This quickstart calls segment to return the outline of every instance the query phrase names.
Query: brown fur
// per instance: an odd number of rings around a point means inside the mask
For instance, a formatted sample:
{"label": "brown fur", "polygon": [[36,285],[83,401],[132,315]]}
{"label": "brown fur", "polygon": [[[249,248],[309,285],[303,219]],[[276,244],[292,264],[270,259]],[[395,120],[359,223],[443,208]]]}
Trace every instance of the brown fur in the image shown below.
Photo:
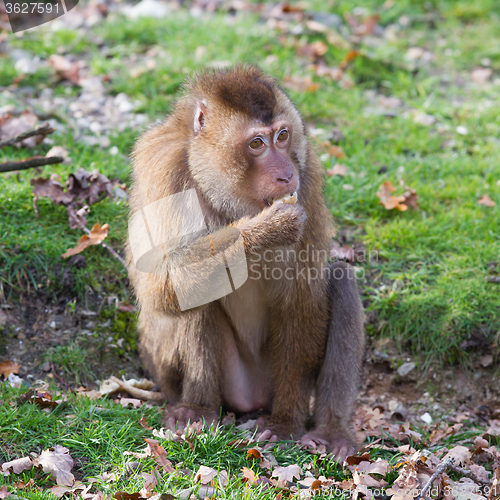
{"label": "brown fur", "polygon": [[[130,279],[140,305],[141,356],[171,405],[166,415],[167,425],[184,424],[187,419],[203,417],[210,421],[218,415],[220,406],[245,410],[260,402],[272,412],[263,425],[279,437],[294,436],[310,447],[324,442],[340,457],[355,449],[348,425],[357,389],[357,377],[363,346],[363,314],[354,278],[336,279],[321,274],[327,267],[328,242],[335,231],[322,194],[324,170],[306,138],[304,124],[294,105],[273,80],[254,67],[238,67],[232,70],[204,72],[187,84],[186,93],[164,123],[151,129],[140,138],[133,153],[133,186],[130,204],[133,213],[162,198],[192,188],[196,189],[207,225],[215,231],[213,237],[217,243],[217,227],[232,226],[240,231],[250,268],[258,274],[268,264],[270,271],[316,273],[317,279],[249,279],[243,286],[224,298],[201,307],[182,312],[168,274],[147,273],[136,270],[129,246]],[[292,167],[299,180],[297,205],[258,206],[259,201],[284,186],[279,183],[257,183],[262,175],[274,175],[274,162],[249,158],[242,138],[252,126],[269,126],[284,119],[292,134],[283,162]],[[319,252],[320,258],[278,259],[276,251],[293,250],[297,256],[312,249]],[[314,429],[305,435],[310,396],[315,389]],[[203,276],[186,274],[185,281],[194,291]],[[201,133],[192,128],[198,109],[204,110],[200,119]],[[207,242],[202,239],[191,244],[208,249]],[[238,371],[231,371],[229,360],[235,361]],[[340,262],[331,269],[348,270]],[[158,222],[170,216],[158,214]],[[247,397],[241,387],[246,387],[251,394]],[[262,255],[273,255],[269,263]],[[252,258],[258,260],[252,268]]]}

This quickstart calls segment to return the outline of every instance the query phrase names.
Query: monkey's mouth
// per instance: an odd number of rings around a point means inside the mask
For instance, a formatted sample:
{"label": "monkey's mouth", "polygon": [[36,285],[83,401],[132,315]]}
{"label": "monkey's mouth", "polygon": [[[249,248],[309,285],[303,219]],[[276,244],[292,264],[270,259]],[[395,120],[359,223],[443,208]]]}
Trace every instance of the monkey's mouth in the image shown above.
{"label": "monkey's mouth", "polygon": [[296,204],[298,198],[297,197],[297,193],[298,192],[294,191],[284,196],[277,197],[272,199],[265,199],[264,201],[268,207],[269,206],[276,204],[289,204],[293,205]]}

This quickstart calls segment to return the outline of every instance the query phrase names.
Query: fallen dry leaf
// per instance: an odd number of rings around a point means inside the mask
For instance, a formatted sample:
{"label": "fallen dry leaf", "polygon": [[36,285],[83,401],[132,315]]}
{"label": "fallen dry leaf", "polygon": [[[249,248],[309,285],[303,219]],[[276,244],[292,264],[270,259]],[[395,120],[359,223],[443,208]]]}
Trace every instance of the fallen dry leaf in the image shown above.
{"label": "fallen dry leaf", "polygon": [[130,406],[134,408],[136,408],[140,407],[143,403],[144,402],[140,400],[135,398],[121,398],[119,401],[122,407],[126,408]]}
{"label": "fallen dry leaf", "polygon": [[484,194],[478,201],[478,204],[488,207],[494,207],[496,204],[490,197],[488,194]]}
{"label": "fallen dry leaf", "polygon": [[21,367],[17,362],[15,362],[7,360],[8,361],[1,362],[0,365],[0,376],[3,376],[2,375],[6,378],[12,373],[18,374]]}
{"label": "fallen dry leaf", "polygon": [[118,491],[113,494],[113,498],[117,500],[147,500],[147,498],[142,496],[141,494],[137,492],[133,493],[129,493],[124,491]]}
{"label": "fallen dry leaf", "polygon": [[256,448],[252,448],[248,450],[247,449],[247,453],[246,460],[255,459],[257,460],[262,458],[262,454],[260,450]]}
{"label": "fallen dry leaf", "polygon": [[417,209],[418,207],[418,196],[415,189],[410,189],[407,191],[402,195],[406,198],[405,199],[402,203],[412,209]]}
{"label": "fallen dry leaf", "polygon": [[272,477],[276,477],[280,480],[284,480],[289,482],[293,482],[295,476],[298,480],[302,471],[298,465],[290,465],[285,467],[276,467],[272,473]]}
{"label": "fallen dry leaf", "polygon": [[302,77],[297,75],[292,76],[288,76],[284,77],[283,82],[284,86],[293,91],[298,92],[313,92],[317,91],[320,87],[320,83],[313,83],[310,75]]}
{"label": "fallen dry leaf", "polygon": [[329,155],[338,159],[342,159],[347,157],[342,147],[334,145],[329,145],[331,144],[327,143],[327,147]]}
{"label": "fallen dry leaf", "polygon": [[150,426],[149,425],[145,417],[145,415],[142,415],[141,420],[140,418],[139,423],[144,429],[148,430],[152,430],[154,428]]}
{"label": "fallen dry leaf", "polygon": [[22,458],[16,459],[9,462],[2,463],[2,472],[6,473],[11,471],[8,470],[11,469],[13,473],[18,474],[33,467],[33,463],[30,457],[24,457]]}
{"label": "fallen dry leaf", "polygon": [[207,466],[200,466],[195,476],[196,481],[200,482],[201,484],[206,485],[210,483],[215,477],[217,474],[217,470]]}
{"label": "fallen dry leaf", "polygon": [[4,499],[8,498],[11,494],[7,489],[8,488],[4,485],[0,487],[0,499]]}
{"label": "fallen dry leaf", "polygon": [[249,484],[247,485],[251,485],[256,482],[259,478],[259,476],[256,476],[254,472],[246,467],[241,468],[243,474],[242,481],[243,482]]}
{"label": "fallen dry leaf", "polygon": [[448,453],[444,456],[442,460],[445,461],[451,458],[455,458],[455,465],[465,465],[470,463],[472,454],[466,446],[458,445],[451,449],[450,449]]}
{"label": "fallen dry leaf", "polygon": [[314,60],[321,57],[326,54],[328,50],[328,45],[324,42],[319,40],[310,44],[306,44],[301,47],[298,52],[300,56],[308,57]]}
{"label": "fallen dry leaf", "polygon": [[53,67],[56,71],[61,80],[67,80],[76,85],[80,85],[80,72],[83,67],[85,67],[85,63],[82,61],[72,62],[67,58],[61,55],[53,54],[48,58],[47,63],[48,65]]}
{"label": "fallen dry leaf", "polygon": [[380,201],[384,206],[387,210],[391,210],[395,208],[401,211],[406,211],[408,208],[408,206],[402,203],[406,200],[406,196],[392,196],[392,194],[395,190],[395,189],[391,181],[385,181],[379,188],[378,192],[376,194]]}
{"label": "fallen dry leaf", "polygon": [[344,177],[348,172],[349,170],[347,166],[340,164],[337,163],[331,168],[326,171],[328,177],[332,177],[336,175]]}
{"label": "fallen dry leaf", "polygon": [[164,467],[168,472],[172,472],[174,470],[170,461],[166,457],[166,452],[164,448],[158,444],[158,441],[156,440],[146,438],[145,440],[148,446],[149,451],[150,455],[154,457],[157,464]]}
{"label": "fallen dry leaf", "polygon": [[68,449],[60,445],[55,445],[54,447],[48,450],[44,450],[34,462],[35,465],[41,465],[44,472],[53,474],[58,485],[71,487],[74,482],[74,475],[70,472],[73,466],[73,460],[69,453]]}
{"label": "fallen dry leaf", "polygon": [[55,179],[47,178],[38,178],[34,179],[31,179],[30,183],[33,187],[33,193],[39,197],[49,197],[54,203],[66,205],[70,203],[75,197],[75,196],[65,191],[63,185]]}
{"label": "fallen dry leaf", "polygon": [[61,257],[66,258],[80,253],[86,248],[92,245],[96,245],[101,244],[103,240],[107,237],[109,229],[109,224],[104,224],[101,229],[100,224],[95,224],[92,228],[89,235],[83,235],[80,239],[76,247],[68,249]]}
{"label": "fallen dry leaf", "polygon": [[[34,128],[38,120],[37,116],[30,111],[24,111],[20,116],[14,117],[9,114],[3,115],[0,118],[0,141],[6,141],[26,132]],[[21,143],[16,143],[15,146],[19,147],[24,146],[22,147],[32,148],[41,143],[45,135],[42,134],[24,139]]]}

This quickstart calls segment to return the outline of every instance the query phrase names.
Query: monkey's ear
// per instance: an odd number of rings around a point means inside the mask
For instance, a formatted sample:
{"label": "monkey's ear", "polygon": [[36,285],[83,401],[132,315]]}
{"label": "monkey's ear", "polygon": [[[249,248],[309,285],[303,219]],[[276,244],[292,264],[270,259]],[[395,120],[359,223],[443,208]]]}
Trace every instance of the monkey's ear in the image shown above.
{"label": "monkey's ear", "polygon": [[207,109],[205,103],[201,101],[198,101],[195,110],[193,129],[196,136],[201,132],[204,127],[207,113]]}

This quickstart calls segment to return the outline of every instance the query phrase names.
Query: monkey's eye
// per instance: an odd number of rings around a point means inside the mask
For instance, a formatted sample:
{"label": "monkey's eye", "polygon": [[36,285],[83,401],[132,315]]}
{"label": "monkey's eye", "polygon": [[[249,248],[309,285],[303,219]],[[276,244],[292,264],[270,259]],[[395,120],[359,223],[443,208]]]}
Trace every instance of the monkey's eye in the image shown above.
{"label": "monkey's eye", "polygon": [[278,141],[283,142],[287,140],[289,136],[289,133],[287,129],[284,129],[280,131],[277,138]]}
{"label": "monkey's eye", "polygon": [[257,137],[250,142],[250,148],[254,149],[255,150],[261,148],[264,144],[263,140],[261,138]]}

